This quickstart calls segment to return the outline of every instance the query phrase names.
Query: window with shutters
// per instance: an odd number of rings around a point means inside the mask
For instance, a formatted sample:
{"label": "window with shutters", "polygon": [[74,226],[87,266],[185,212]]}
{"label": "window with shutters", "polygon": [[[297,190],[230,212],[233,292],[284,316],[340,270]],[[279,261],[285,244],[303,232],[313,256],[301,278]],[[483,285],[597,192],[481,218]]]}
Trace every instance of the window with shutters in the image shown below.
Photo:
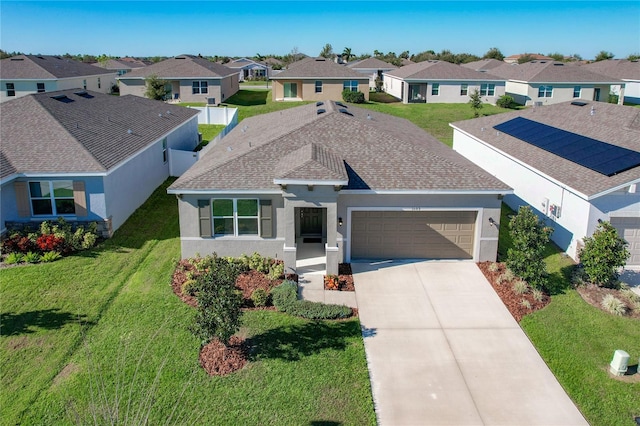
{"label": "window with shutters", "polygon": [[69,180],[61,180],[57,181],[29,181],[29,193],[32,212],[33,216],[47,216],[76,215],[74,197],[73,182]]}
{"label": "window with shutters", "polygon": [[213,222],[213,232],[214,236],[222,236],[226,235],[231,236],[254,235],[259,235],[259,203],[257,199],[244,199],[227,198],[223,199],[213,199],[211,203]]}

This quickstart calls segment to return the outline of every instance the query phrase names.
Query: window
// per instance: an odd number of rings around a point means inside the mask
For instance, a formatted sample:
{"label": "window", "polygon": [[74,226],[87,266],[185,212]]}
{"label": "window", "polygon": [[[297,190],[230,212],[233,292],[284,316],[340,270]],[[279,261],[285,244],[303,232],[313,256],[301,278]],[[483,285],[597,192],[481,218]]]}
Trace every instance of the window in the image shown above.
{"label": "window", "polygon": [[343,84],[343,90],[347,90],[355,92],[359,91],[358,90],[358,81],[356,80],[345,80]]}
{"label": "window", "polygon": [[494,96],[495,94],[495,84],[481,84],[480,95],[483,96]]}
{"label": "window", "polygon": [[37,83],[37,91],[38,93],[42,93],[45,92],[45,84],[43,83]]}
{"label": "window", "polygon": [[540,86],[539,89],[538,93],[538,97],[552,97],[553,87],[554,86]]}
{"label": "window", "polygon": [[14,97],[15,95],[15,88],[14,83],[6,83],[6,88],[7,96],[10,97]]}
{"label": "window", "polygon": [[297,96],[297,84],[295,83],[285,82],[284,85],[284,98],[296,98]]}
{"label": "window", "polygon": [[163,159],[163,163],[167,163],[168,158],[167,147],[167,140],[165,137],[162,141],[162,149]]}
{"label": "window", "polygon": [[87,81],[85,78],[83,81],[83,89],[86,90],[87,88]]}
{"label": "window", "polygon": [[72,181],[61,180],[59,181],[39,181],[29,182],[29,190],[33,215],[50,215],[54,216],[65,215],[75,215],[75,207],[73,185]]}
{"label": "window", "polygon": [[436,96],[439,95],[439,83],[433,83],[432,86],[432,90],[431,92],[432,96]]}
{"label": "window", "polygon": [[581,86],[574,86],[573,93],[573,98],[579,98],[581,95]]}
{"label": "window", "polygon": [[467,96],[468,94],[468,84],[461,84],[460,95],[463,96]]}
{"label": "window", "polygon": [[98,77],[97,82],[98,87],[100,90],[101,86],[101,79],[102,78]]}
{"label": "window", "polygon": [[259,235],[259,220],[258,209],[259,204],[257,199],[212,199],[213,226],[213,231],[214,235],[228,235],[232,236],[251,235]]}
{"label": "window", "polygon": [[322,81],[315,81],[315,93],[322,93],[322,89],[323,85]]}
{"label": "window", "polygon": [[192,94],[208,94],[208,82],[206,81],[193,81],[192,84]]}

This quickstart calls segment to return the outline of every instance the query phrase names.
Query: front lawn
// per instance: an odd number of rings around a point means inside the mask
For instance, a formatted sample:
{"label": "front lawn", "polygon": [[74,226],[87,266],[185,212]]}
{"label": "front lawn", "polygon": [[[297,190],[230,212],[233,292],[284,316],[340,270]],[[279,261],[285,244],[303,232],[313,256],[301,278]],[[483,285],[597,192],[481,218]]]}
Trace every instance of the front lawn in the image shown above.
{"label": "front lawn", "polygon": [[[0,269],[2,324],[0,340],[1,385],[0,414],[3,424],[77,424],[94,423],[90,413],[100,412],[102,417],[119,407],[117,423],[141,423],[148,414],[149,424],[302,424],[330,422],[346,424],[376,424],[360,327],[357,319],[337,322],[315,322],[298,319],[273,311],[251,311],[244,316],[242,332],[252,343],[251,363],[242,370],[227,377],[209,377],[198,364],[199,341],[187,330],[195,311],[173,294],[169,281],[179,255],[178,221],[175,197],[165,194],[170,180],[158,189],[112,238],[90,251],[48,264]],[[114,403],[117,394],[121,403]]]}
{"label": "front lawn", "polygon": [[309,101],[300,101],[274,102],[272,99],[272,94],[271,90],[245,90],[241,89],[235,94],[226,100],[224,104],[229,106],[238,108],[238,118],[239,122],[246,118],[258,115],[286,109],[310,103]]}

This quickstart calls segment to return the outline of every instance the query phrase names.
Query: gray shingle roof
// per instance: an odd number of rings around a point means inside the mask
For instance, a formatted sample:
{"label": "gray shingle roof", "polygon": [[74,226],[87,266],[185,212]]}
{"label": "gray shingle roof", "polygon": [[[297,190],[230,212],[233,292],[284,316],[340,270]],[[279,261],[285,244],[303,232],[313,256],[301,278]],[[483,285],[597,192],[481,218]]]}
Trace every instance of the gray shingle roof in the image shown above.
{"label": "gray shingle roof", "polygon": [[[0,149],[2,156],[0,177],[5,177],[14,173],[72,173],[105,172],[127,159],[196,115],[198,111],[130,95],[119,97],[75,89],[30,95],[0,104],[0,134],[2,142]],[[53,97],[64,96],[72,102],[64,102]],[[75,93],[87,93],[90,99]]]}
{"label": "gray shingle roof", "polygon": [[120,70],[124,69],[129,70],[146,67],[147,65],[140,61],[131,61],[112,59],[110,59],[103,63],[98,62],[92,65],[105,69],[110,70]]}
{"label": "gray shingle roof", "polygon": [[466,68],[471,69],[478,71],[484,71],[492,69],[505,64],[504,62],[491,58],[487,59],[483,59],[467,63],[461,64],[461,66]]}
{"label": "gray shingle roof", "polygon": [[37,55],[18,55],[0,60],[0,79],[6,80],[31,79],[48,79],[67,78],[98,75],[112,74],[107,70],[70,59],[63,58],[55,56]]}
{"label": "gray shingle roof", "polygon": [[566,63],[554,61],[532,61],[521,64],[505,64],[488,70],[486,74],[492,74],[508,80],[512,80],[536,83],[552,83],[557,82],[580,83],[605,83],[614,84],[622,82],[615,78],[605,76],[591,71],[582,66]]}
{"label": "gray shingle roof", "polygon": [[[640,166],[610,177],[591,170],[503,133],[498,134],[492,127],[517,117],[521,117],[618,146],[640,152],[640,109],[636,108],[599,102],[580,101],[588,104],[584,106],[577,106],[567,102],[486,117],[452,123],[452,127],[460,129],[506,153],[587,196],[592,196],[617,187],[640,178]],[[593,105],[595,114],[590,114]]]}
{"label": "gray shingle roof", "polygon": [[395,70],[387,72],[385,74],[396,77],[402,78],[406,80],[462,80],[485,81],[490,81],[503,80],[487,73],[483,73],[444,61],[434,60],[425,61],[405,66]]}
{"label": "gray shingle roof", "polygon": [[276,176],[277,179],[288,180],[305,180],[314,181],[333,180],[348,181],[348,176],[342,158],[330,150],[318,145],[314,143],[310,143],[284,156],[278,165],[278,170],[281,170],[280,174]]}
{"label": "gray shingle roof", "polygon": [[[280,190],[273,180],[289,172],[281,162],[291,153],[295,158],[308,158],[309,145],[313,144],[331,153],[328,158],[314,163],[336,164],[330,157],[335,155],[343,161],[349,181],[346,189],[403,190],[418,190],[483,191],[490,190],[507,191],[509,187],[440,142],[407,120],[350,106],[346,109],[351,115],[343,114],[334,102],[326,101],[321,107],[311,104],[246,119],[215,146],[169,188],[178,192],[192,190]],[[317,178],[333,178],[335,166],[328,166]],[[326,109],[325,113],[317,114],[317,108]],[[296,160],[293,164],[301,164],[302,160]]]}
{"label": "gray shingle roof", "polygon": [[336,63],[329,59],[309,57],[293,63],[285,70],[272,77],[273,80],[282,79],[291,79],[298,78],[302,79],[311,78],[329,78],[367,79],[369,78],[345,66]]}
{"label": "gray shingle roof", "polygon": [[383,61],[379,59],[374,57],[370,57],[365,59],[347,64],[347,67],[354,69],[373,69],[388,70],[397,69],[398,67],[392,64]]}
{"label": "gray shingle roof", "polygon": [[191,55],[179,55],[143,68],[134,70],[121,77],[122,79],[137,78],[145,78],[151,75],[155,75],[160,78],[166,79],[171,78],[204,78],[211,79],[222,78],[233,74],[237,74],[239,70],[233,70],[221,64],[210,61],[206,59]]}
{"label": "gray shingle roof", "polygon": [[610,60],[605,60],[583,65],[582,66],[590,71],[595,72],[610,77],[619,79],[640,81],[640,61],[636,60],[633,61],[612,59]]}

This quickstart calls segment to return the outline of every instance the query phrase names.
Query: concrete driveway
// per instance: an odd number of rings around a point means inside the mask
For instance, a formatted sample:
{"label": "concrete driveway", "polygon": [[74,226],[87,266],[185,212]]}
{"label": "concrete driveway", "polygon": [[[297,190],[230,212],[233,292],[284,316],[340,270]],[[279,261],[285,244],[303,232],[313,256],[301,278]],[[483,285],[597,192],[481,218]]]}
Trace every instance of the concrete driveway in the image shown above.
{"label": "concrete driveway", "polygon": [[358,305],[378,422],[383,425],[586,425],[586,421],[559,384],[517,323],[509,313],[475,264],[471,262],[424,261],[426,262],[352,263]]}

